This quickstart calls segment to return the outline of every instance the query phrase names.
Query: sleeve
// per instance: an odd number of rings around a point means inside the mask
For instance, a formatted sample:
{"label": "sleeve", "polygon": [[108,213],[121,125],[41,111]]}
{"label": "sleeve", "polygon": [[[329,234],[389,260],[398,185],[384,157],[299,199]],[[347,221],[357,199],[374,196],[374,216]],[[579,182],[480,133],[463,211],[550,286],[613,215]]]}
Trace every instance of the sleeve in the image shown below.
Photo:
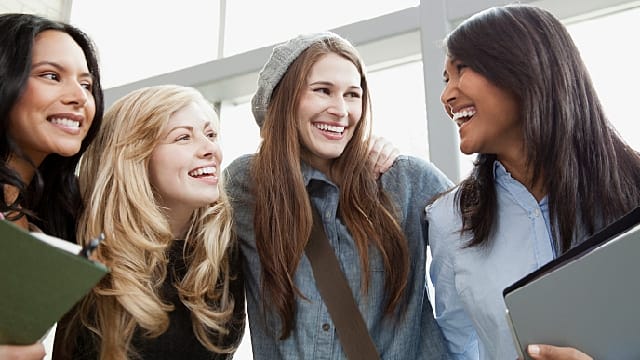
{"label": "sleeve", "polygon": [[[450,202],[442,201],[447,198],[442,198],[426,208],[426,216],[432,259],[429,272],[434,288],[435,318],[443,333],[447,347],[453,359],[479,359],[478,337],[472,322],[465,310],[455,283],[454,253],[456,249],[457,231],[453,229],[455,222],[453,218],[454,214],[453,207]],[[451,209],[438,209],[443,207],[451,207]]]}

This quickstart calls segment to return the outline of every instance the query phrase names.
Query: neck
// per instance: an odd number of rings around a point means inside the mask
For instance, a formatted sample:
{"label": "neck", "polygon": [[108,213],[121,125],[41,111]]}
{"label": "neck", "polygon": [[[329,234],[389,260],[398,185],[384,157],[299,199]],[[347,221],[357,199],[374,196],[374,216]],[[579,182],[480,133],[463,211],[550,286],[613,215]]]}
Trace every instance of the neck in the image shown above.
{"label": "neck", "polygon": [[498,159],[505,168],[511,175],[512,179],[513,178],[525,186],[538,202],[542,200],[546,194],[546,190],[544,187],[544,183],[543,176],[539,176],[535,183],[533,180],[533,172],[531,168],[527,166],[526,159],[523,152],[510,156],[498,156]]}
{"label": "neck", "polygon": [[25,159],[11,154],[7,162],[7,167],[8,167],[17,172],[23,182],[28,185],[34,177],[36,169],[43,161],[37,161],[32,164]]}
{"label": "neck", "polygon": [[191,218],[192,212],[184,212],[170,211],[170,214],[168,215],[168,219],[171,231],[175,239],[185,239],[187,232],[189,228],[189,222]]}
{"label": "neck", "polygon": [[336,159],[328,159],[322,158],[312,153],[306,148],[302,144],[301,146],[300,159],[305,162],[312,167],[318,170],[327,176],[330,177],[332,169],[332,165]]}
{"label": "neck", "polygon": [[[7,162],[7,167],[8,167],[17,172],[20,178],[27,187],[32,180],[35,174],[36,168],[42,162],[34,163],[33,165],[24,159],[11,154]],[[4,184],[3,193],[5,201],[8,204],[15,202],[18,197],[19,193],[18,189],[14,186]],[[25,229],[28,229],[28,220],[26,216],[24,216],[14,221],[15,224]],[[10,212],[6,214],[9,217],[16,214]]]}

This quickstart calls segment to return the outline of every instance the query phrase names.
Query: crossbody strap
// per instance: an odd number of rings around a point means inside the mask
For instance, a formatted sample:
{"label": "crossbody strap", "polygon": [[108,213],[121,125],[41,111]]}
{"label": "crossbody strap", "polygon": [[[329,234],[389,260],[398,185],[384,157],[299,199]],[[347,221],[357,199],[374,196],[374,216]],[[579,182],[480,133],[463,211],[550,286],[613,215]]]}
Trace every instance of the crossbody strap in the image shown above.
{"label": "crossbody strap", "polygon": [[309,241],[305,248],[305,252],[310,262],[317,287],[331,316],[344,352],[349,360],[370,360],[380,359],[379,355],[371,338],[361,314],[356,304],[351,290],[341,269],[335,253],[327,238],[320,215],[312,204],[313,220],[313,225]]}

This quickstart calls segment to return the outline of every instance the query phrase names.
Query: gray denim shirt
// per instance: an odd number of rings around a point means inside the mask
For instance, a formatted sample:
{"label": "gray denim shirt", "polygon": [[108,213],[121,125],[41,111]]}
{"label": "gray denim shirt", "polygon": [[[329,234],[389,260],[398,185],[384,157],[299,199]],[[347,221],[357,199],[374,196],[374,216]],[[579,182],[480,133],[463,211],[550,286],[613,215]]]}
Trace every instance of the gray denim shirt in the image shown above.
{"label": "gray denim shirt", "polygon": [[[311,201],[321,214],[328,239],[335,251],[374,342],[382,359],[446,359],[447,355],[441,332],[433,317],[433,311],[427,295],[426,276],[426,260],[427,238],[425,223],[424,208],[431,197],[451,187],[451,183],[442,172],[430,163],[415,157],[399,156],[391,169],[381,176],[383,187],[401,212],[401,224],[408,241],[410,260],[410,268],[407,290],[409,295],[405,314],[396,316],[384,316],[384,267],[378,253],[372,250],[370,264],[370,287],[366,296],[360,293],[361,270],[357,248],[348,230],[337,215],[339,195],[339,188],[322,173],[308,166],[303,166],[303,177],[308,187],[313,182]],[[293,332],[286,340],[278,340],[280,318],[273,312],[263,313],[260,288],[261,269],[259,257],[256,249],[253,222],[254,200],[250,192],[254,182],[250,177],[250,163],[253,155],[246,155],[237,159],[225,169],[224,180],[234,211],[235,229],[239,238],[243,261],[251,338],[254,359],[346,359],[329,314],[316,287],[309,262],[304,253],[294,277],[295,284],[310,301],[298,298]]]}

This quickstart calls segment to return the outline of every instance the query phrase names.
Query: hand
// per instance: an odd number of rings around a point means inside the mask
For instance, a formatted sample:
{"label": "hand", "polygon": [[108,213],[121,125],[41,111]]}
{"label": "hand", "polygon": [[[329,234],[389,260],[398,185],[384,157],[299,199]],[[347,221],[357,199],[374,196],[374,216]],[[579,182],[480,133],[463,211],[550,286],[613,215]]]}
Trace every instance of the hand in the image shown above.
{"label": "hand", "polygon": [[35,343],[35,344],[23,346],[13,345],[0,345],[0,360],[39,360],[43,359],[46,354],[43,343]]}
{"label": "hand", "polygon": [[527,351],[532,358],[538,360],[593,360],[592,357],[576,349],[568,347],[559,347],[548,345],[539,345],[528,345]]}
{"label": "hand", "polygon": [[390,169],[400,152],[394,145],[383,137],[373,136],[370,140],[369,157],[368,162],[374,172],[375,177],[378,178],[383,173]]}

